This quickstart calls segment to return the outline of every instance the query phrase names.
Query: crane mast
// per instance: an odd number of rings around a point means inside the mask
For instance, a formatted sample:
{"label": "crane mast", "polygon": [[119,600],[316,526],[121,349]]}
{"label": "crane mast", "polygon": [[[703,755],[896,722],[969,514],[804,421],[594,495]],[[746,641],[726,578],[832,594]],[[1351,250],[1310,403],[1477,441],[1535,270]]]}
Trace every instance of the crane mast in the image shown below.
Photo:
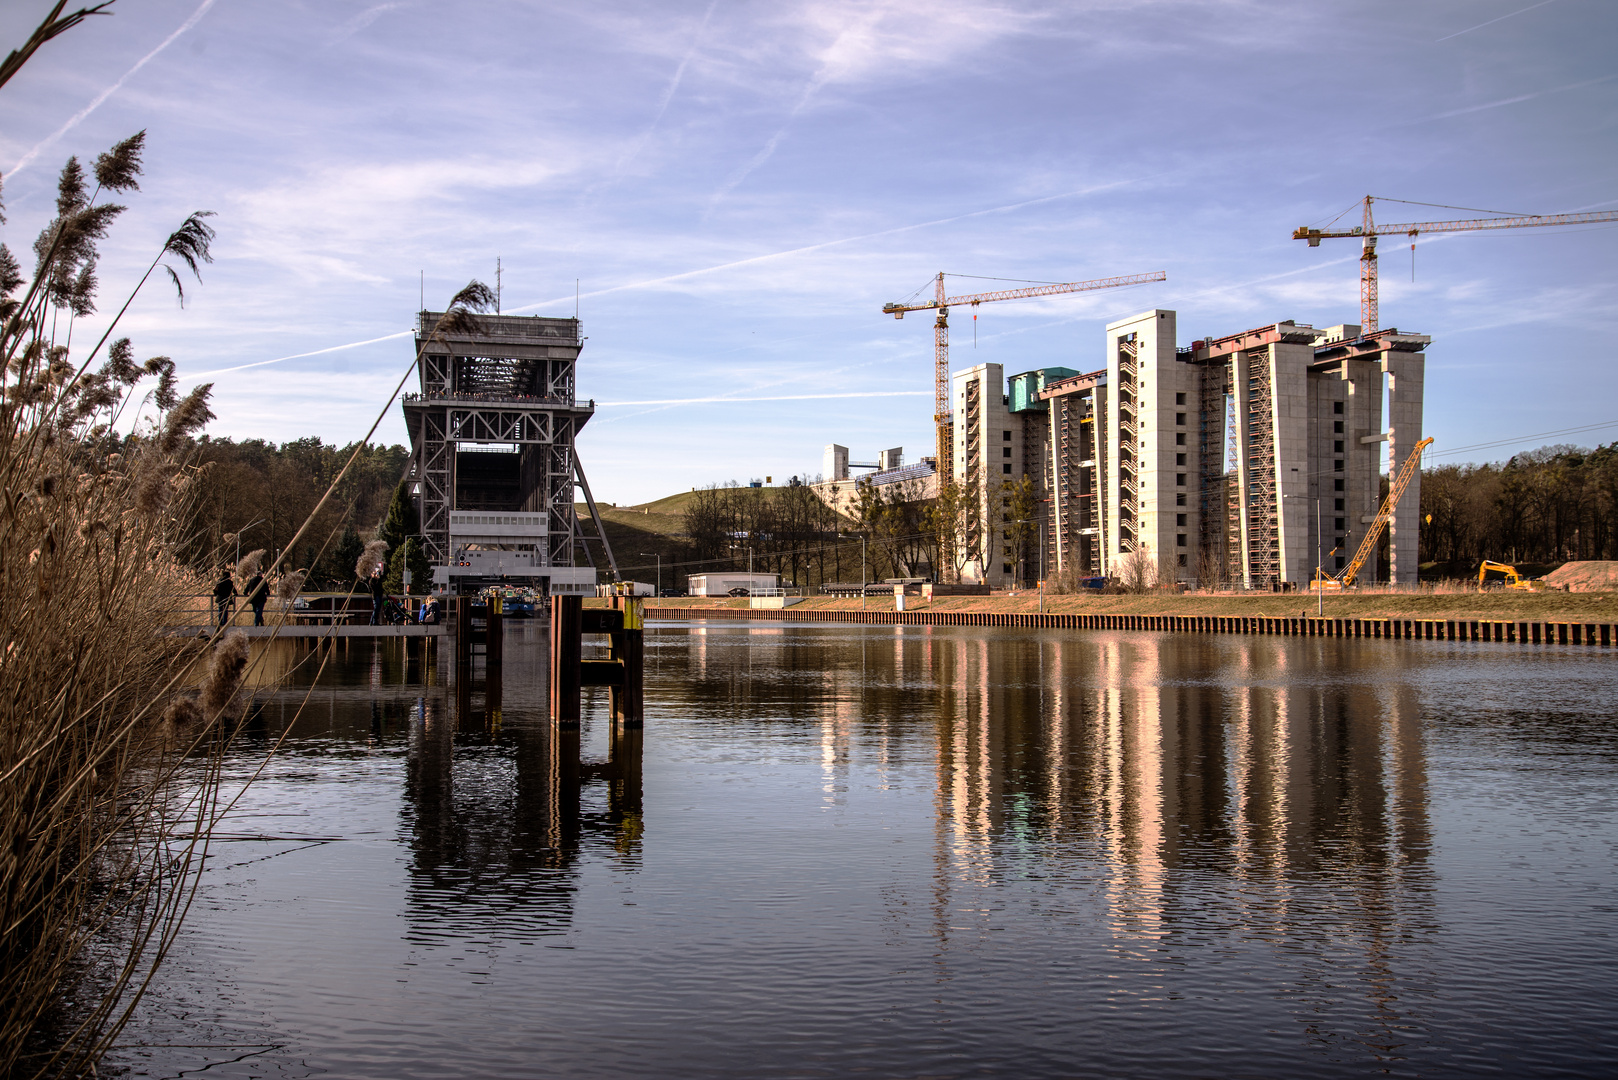
{"label": "crane mast", "polygon": [[953,455],[953,448],[949,378],[948,313],[950,306],[971,305],[1004,300],[1029,298],[1096,290],[1166,280],[1166,272],[1149,273],[1076,282],[1044,284],[1027,288],[994,291],[950,297],[946,295],[945,274],[941,272],[934,279],[934,299],[919,303],[890,303],[883,306],[883,313],[902,319],[906,312],[936,309],[935,330],[935,410],[937,469],[942,482],[948,477]]}
{"label": "crane mast", "polygon": [[1363,219],[1361,227],[1335,231],[1298,227],[1291,238],[1307,241],[1309,247],[1317,247],[1323,238],[1361,238],[1360,270],[1362,334],[1373,334],[1379,330],[1377,253],[1377,238],[1381,236],[1404,235],[1413,238],[1422,233],[1449,233],[1516,228],[1597,223],[1618,220],[1618,211],[1601,211],[1553,215],[1525,215],[1490,218],[1376,225],[1372,204],[1376,197],[1366,196],[1363,201]]}

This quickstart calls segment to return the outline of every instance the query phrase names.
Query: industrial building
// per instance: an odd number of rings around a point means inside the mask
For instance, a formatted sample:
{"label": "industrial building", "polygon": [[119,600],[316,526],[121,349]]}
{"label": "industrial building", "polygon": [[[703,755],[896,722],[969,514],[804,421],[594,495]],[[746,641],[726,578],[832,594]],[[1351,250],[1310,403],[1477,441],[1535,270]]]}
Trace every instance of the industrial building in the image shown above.
{"label": "industrial building", "polygon": [[[1321,329],[1288,321],[1177,347],[1175,311],[1153,309],[1106,326],[1106,369],[1082,374],[1069,368],[1042,368],[1004,379],[1001,365],[983,364],[952,375],[952,479],[969,484],[977,499],[960,541],[972,548],[963,577],[1001,587],[1032,582],[1042,576],[1121,576],[1126,560],[1148,560],[1152,578],[1263,589],[1306,586],[1317,565],[1332,573],[1342,568],[1378,514],[1383,466],[1394,472],[1421,437],[1425,336],[1389,330],[1364,335],[1354,324]],[[1390,521],[1388,578],[1401,583],[1416,581],[1419,474]],[[1004,483],[1032,477],[1040,493],[1037,551],[1013,550]],[[1379,574],[1374,559],[1361,573],[1373,581]]]}
{"label": "industrial building", "polygon": [[[828,444],[824,452],[822,479],[811,485],[812,490],[836,512],[852,515],[859,502],[858,486],[868,485],[886,500],[923,501],[935,498],[937,493],[937,472],[933,458],[925,458],[908,466],[904,464],[902,446],[881,451],[875,462],[850,462],[848,448],[838,444]],[[857,469],[869,471],[857,476],[852,471]]]}
{"label": "industrial building", "polygon": [[573,503],[576,479],[590,496],[575,449],[576,435],[593,414],[593,405],[575,401],[575,371],[582,340],[577,319],[478,315],[476,335],[434,333],[442,313],[424,311],[419,314],[416,340],[420,392],[404,396],[403,409],[412,447],[410,473],[424,544],[438,590],[464,591],[498,581],[527,584],[553,593],[594,594],[595,569],[573,566],[581,535]]}

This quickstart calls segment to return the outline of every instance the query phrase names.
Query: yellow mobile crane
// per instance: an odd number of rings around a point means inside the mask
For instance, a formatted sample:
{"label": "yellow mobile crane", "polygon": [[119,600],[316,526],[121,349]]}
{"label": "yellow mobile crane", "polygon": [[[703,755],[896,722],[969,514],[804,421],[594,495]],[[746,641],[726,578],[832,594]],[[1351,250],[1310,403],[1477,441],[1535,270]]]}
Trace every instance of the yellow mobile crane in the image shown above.
{"label": "yellow mobile crane", "polygon": [[1320,591],[1340,591],[1353,584],[1357,574],[1374,551],[1384,529],[1392,519],[1394,511],[1401,497],[1415,475],[1422,453],[1434,440],[1429,437],[1418,442],[1396,476],[1391,480],[1388,493],[1372,525],[1363,538],[1353,558],[1344,569],[1333,576],[1327,576],[1322,568],[1318,567],[1310,588]]}

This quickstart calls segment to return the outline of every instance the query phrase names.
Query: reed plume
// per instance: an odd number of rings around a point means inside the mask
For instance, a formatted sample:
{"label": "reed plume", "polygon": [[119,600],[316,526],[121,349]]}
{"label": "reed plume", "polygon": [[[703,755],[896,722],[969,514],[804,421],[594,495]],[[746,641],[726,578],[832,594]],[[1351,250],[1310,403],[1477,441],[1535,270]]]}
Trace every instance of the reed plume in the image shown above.
{"label": "reed plume", "polygon": [[362,580],[369,578],[378,568],[385,568],[385,554],[389,546],[386,541],[378,540],[373,540],[367,543],[355,566],[356,576]]}
{"label": "reed plume", "polygon": [[263,559],[266,553],[266,549],[256,549],[241,558],[235,568],[235,575],[239,582],[244,582],[258,572],[262,566]]}
{"label": "reed plume", "polygon": [[307,577],[308,569],[300,569],[283,573],[276,581],[275,590],[276,599],[283,602],[293,600],[298,596]]}

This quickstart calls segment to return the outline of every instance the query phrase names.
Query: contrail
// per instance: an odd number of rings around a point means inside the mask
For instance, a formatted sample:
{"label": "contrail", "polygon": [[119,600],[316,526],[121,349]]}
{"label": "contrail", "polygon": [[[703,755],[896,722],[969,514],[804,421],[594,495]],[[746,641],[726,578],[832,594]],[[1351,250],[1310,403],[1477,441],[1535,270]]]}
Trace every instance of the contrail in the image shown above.
{"label": "contrail", "polygon": [[709,403],[734,403],[811,400],[911,396],[930,396],[933,391],[887,391],[883,392],[862,392],[740,397],[717,396],[671,399],[623,401],[609,402],[595,402],[596,407],[662,406]]}
{"label": "contrail", "polygon": [[194,381],[222,374],[239,371],[282,362],[288,360],[320,355],[413,336],[414,330],[398,332],[367,340],[340,345],[282,357],[198,373],[180,376],[178,381],[185,382]]}
{"label": "contrail", "polygon": [[1610,81],[1618,77],[1618,73],[1562,86],[1528,93],[1483,104],[1451,110],[1408,123],[1419,123],[1458,116],[1523,102],[1546,95],[1569,91]]}
{"label": "contrail", "polygon": [[1541,2],[1533,4],[1528,7],[1496,18],[1437,39],[1434,43],[1440,43],[1473,31],[1527,12],[1556,1],[1554,0],[1541,0]]}
{"label": "contrail", "polygon": [[27,167],[46,149],[79,124],[116,92],[136,73],[183,34],[195,26],[217,0],[204,0],[193,14],[176,30],[138,61],[113,84],[102,92],[85,107],[75,114],[54,133],[29,150],[12,170],[9,175],[13,177]]}
{"label": "contrail", "polygon": [[[806,254],[830,248],[995,214],[1006,213],[1058,200],[1079,197],[1150,180],[1176,170],[1162,172],[969,212],[953,216],[824,242],[757,256],[699,269],[610,287],[579,294],[586,299],[657,286],[783,258]],[[415,331],[410,330],[308,352],[180,377],[185,382],[221,374],[410,337]],[[574,296],[565,296],[503,309],[508,313],[526,312],[575,301]]]}

